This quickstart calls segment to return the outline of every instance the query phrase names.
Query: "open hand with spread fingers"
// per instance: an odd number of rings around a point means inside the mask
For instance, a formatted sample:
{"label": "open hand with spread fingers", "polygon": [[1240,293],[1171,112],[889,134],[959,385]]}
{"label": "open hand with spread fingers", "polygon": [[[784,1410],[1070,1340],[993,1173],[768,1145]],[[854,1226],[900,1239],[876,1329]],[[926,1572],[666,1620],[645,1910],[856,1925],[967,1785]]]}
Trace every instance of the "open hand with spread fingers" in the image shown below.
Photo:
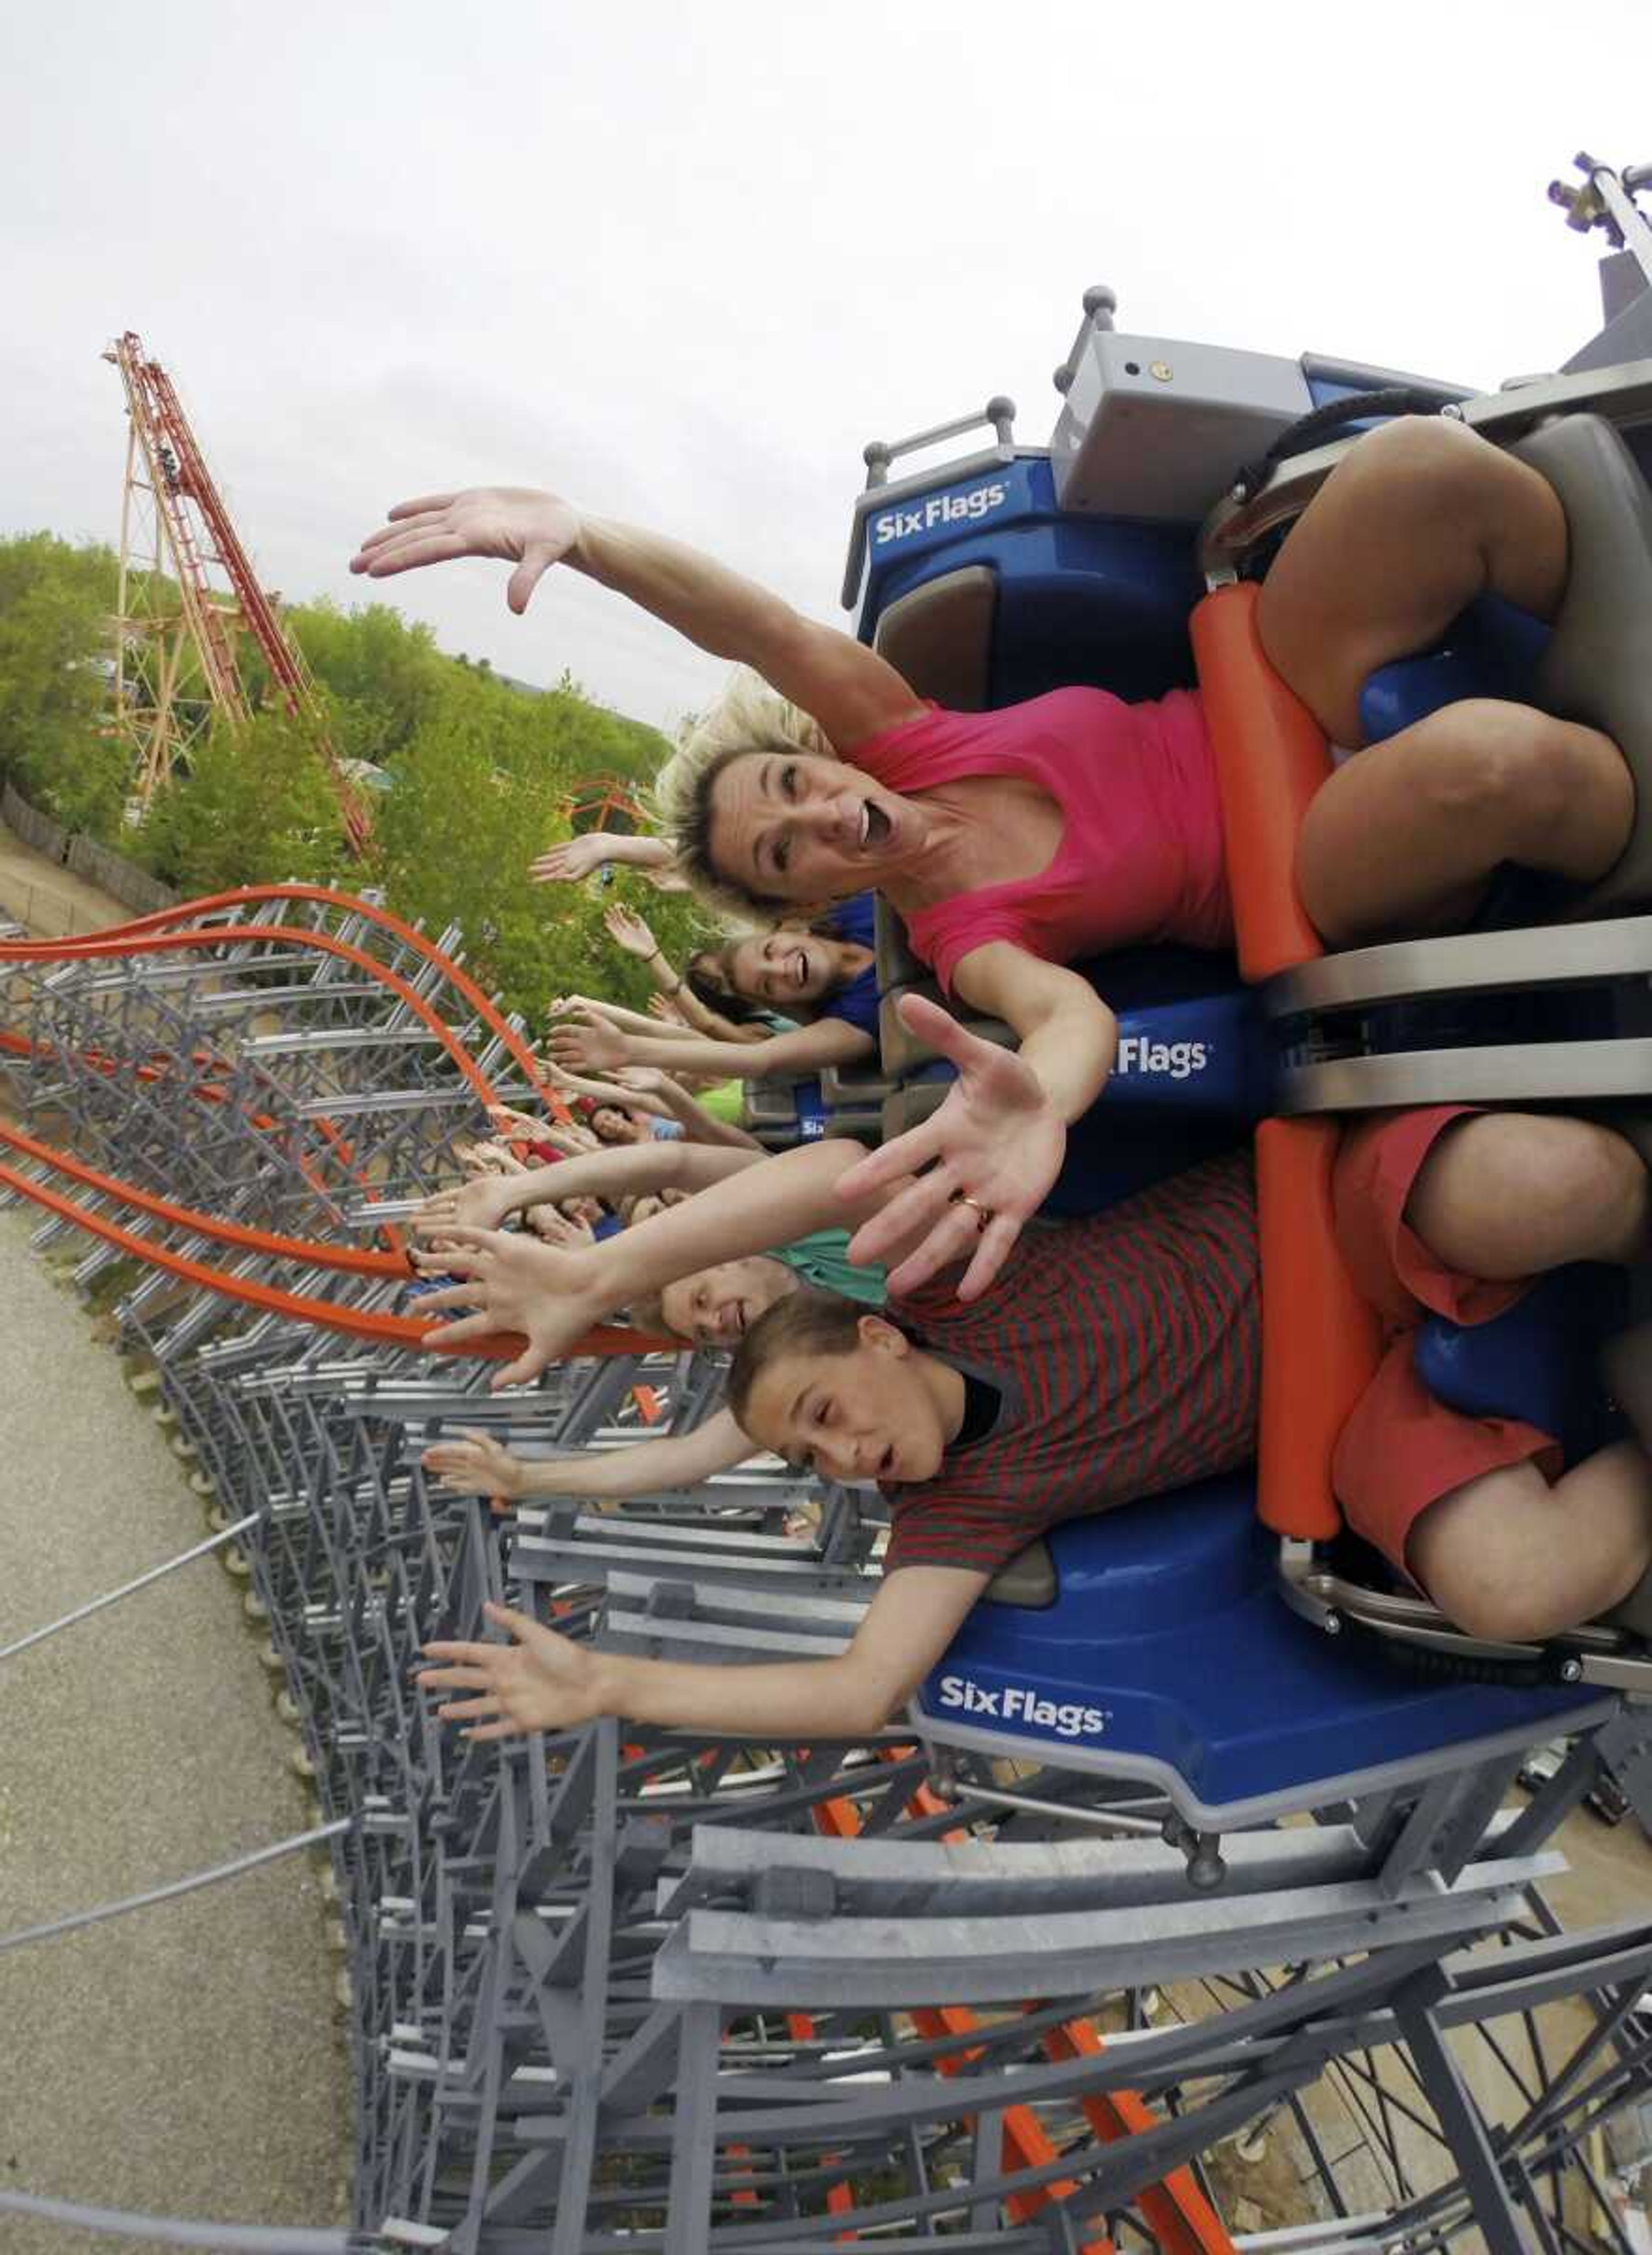
{"label": "open hand with spread fingers", "polygon": [[856,1232],[849,1253],[855,1263],[875,1262],[908,1248],[889,1275],[891,1291],[911,1291],[949,1264],[968,1263],[957,1294],[965,1302],[981,1296],[995,1277],[1027,1219],[1038,1209],[1059,1172],[1065,1149],[1065,1126],[1036,1076],[1016,1054],[968,1032],[941,1007],[909,993],[896,1005],[906,1028],[956,1065],[959,1078],[937,1113],[849,1169],[837,1187],[849,1204],[910,1174],[917,1178]]}
{"label": "open hand with spread fingers", "polygon": [[605,910],[604,923],[608,934],[622,949],[644,960],[659,953],[657,941],[645,920],[634,910],[621,903],[615,903]]}
{"label": "open hand with spread fingers", "polygon": [[456,1147],[461,1168],[472,1177],[510,1177],[527,1171],[523,1164],[506,1146],[497,1142],[489,1141],[465,1147]]}
{"label": "open hand with spread fingers", "polygon": [[587,1008],[580,1012],[579,1023],[561,1023],[552,1030],[545,1045],[552,1059],[566,1067],[585,1073],[611,1071],[629,1062],[629,1038],[604,1020],[596,1011]]}
{"label": "open hand with spread fingers", "polygon": [[609,859],[608,834],[593,831],[558,843],[538,856],[529,864],[529,875],[536,883],[581,882]]}
{"label": "open hand with spread fingers", "polygon": [[513,613],[523,614],[543,573],[575,550],[580,530],[579,516],[569,503],[552,493],[527,488],[490,487],[430,494],[400,502],[390,510],[387,523],[366,537],[349,565],[352,573],[381,579],[439,563],[469,558],[494,558],[513,564],[505,597]]}
{"label": "open hand with spread fingers", "polygon": [[502,1104],[487,1106],[488,1116],[497,1135],[514,1141],[534,1142],[542,1136],[545,1122]]}
{"label": "open hand with spread fingers", "polygon": [[593,1226],[587,1221],[563,1213],[553,1202],[543,1201],[527,1209],[524,1217],[525,1226],[544,1243],[568,1247],[591,1247],[597,1241]]}
{"label": "open hand with spread fingers", "polygon": [[456,1493],[487,1495],[495,1512],[503,1512],[526,1491],[527,1465],[490,1435],[476,1428],[457,1428],[453,1433],[424,1450],[419,1462],[425,1472],[435,1475],[443,1487]]}
{"label": "open hand with spread fingers", "polygon": [[602,1304],[592,1248],[549,1247],[525,1234],[461,1227],[445,1232],[441,1252],[415,1252],[411,1257],[421,1274],[459,1280],[423,1297],[420,1312],[465,1311],[427,1336],[451,1350],[464,1342],[512,1332],[524,1336],[524,1350],[492,1378],[492,1390],[532,1380],[609,1311]]}
{"label": "open hand with spread fingers", "polygon": [[664,1098],[676,1091],[677,1084],[664,1069],[655,1065],[634,1064],[618,1068],[615,1077],[620,1085],[641,1094]]}
{"label": "open hand with spread fingers", "polygon": [[601,1656],[515,1610],[489,1602],[483,1607],[489,1622],[511,1631],[512,1643],[432,1641],[421,1647],[425,1659],[438,1664],[419,1668],[416,1679],[421,1689],[469,1695],[446,1700],[437,1711],[439,1718],[465,1724],[464,1737],[480,1740],[499,1739],[539,1731],[569,1729],[601,1716]]}
{"label": "open hand with spread fingers", "polygon": [[413,1231],[422,1236],[444,1234],[456,1226],[487,1230],[498,1229],[515,1209],[516,1185],[513,1177],[489,1172],[470,1182],[433,1193],[422,1203],[410,1219]]}

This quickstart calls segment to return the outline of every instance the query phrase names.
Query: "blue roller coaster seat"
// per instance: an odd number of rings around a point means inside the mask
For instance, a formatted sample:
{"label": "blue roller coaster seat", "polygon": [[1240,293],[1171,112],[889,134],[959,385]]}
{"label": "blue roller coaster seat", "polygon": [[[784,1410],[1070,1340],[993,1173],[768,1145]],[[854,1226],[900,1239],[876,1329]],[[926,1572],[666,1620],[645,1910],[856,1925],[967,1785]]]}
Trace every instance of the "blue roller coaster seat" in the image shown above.
{"label": "blue roller coaster seat", "polygon": [[1329,1637],[1288,1609],[1278,1592],[1276,1542],[1257,1521],[1251,1481],[1229,1477],[1057,1528],[1048,1538],[1059,1580],[1056,1602],[1039,1610],[980,1603],[912,1702],[914,1724],[940,1741],[1134,1780],[1166,1793],[1187,1821],[1207,1830],[1266,1820],[1315,1800],[1319,1805],[1462,1762],[1475,1751],[1514,1750],[1611,1711],[1597,1691],[1433,1684],[1409,1677],[1368,1647]]}
{"label": "blue roller coaster seat", "polygon": [[1595,1363],[1601,1340],[1627,1319],[1627,1289],[1622,1271],[1588,1264],[1575,1264],[1551,1273],[1505,1314],[1485,1324],[1465,1328],[1439,1317],[1430,1318],[1417,1333],[1412,1353],[1417,1373],[1439,1401],[1467,1416],[1518,1418],[1558,1438],[1568,1463],[1592,1453],[1624,1429],[1604,1401]]}
{"label": "blue roller coaster seat", "polygon": [[1194,678],[1185,622],[1200,589],[1193,566],[1193,528],[1062,514],[1057,506],[1049,460],[1025,455],[990,474],[949,483],[943,470],[933,490],[873,516],[867,528],[868,579],[858,631],[870,643],[883,610],[928,581],[971,566],[985,566],[997,582],[996,615],[988,672],[988,706],[996,709],[1068,685],[1096,685],[1131,700],[1156,696]]}

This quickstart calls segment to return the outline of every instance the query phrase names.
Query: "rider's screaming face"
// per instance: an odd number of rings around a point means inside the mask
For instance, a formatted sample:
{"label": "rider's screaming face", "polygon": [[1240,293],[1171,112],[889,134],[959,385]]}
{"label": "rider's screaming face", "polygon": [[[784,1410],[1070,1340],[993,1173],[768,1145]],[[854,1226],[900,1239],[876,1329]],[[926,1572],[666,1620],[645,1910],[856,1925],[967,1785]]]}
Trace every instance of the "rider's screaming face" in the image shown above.
{"label": "rider's screaming face", "polygon": [[929,1480],[938,1472],[947,1439],[940,1407],[909,1340],[893,1325],[868,1313],[860,1318],[856,1344],[851,1352],[784,1352],[763,1365],[750,1388],[742,1422],[750,1437],[791,1462],[806,1464],[820,1476],[840,1482],[905,1483]]}
{"label": "rider's screaming face", "polygon": [[714,867],[725,879],[760,899],[812,903],[848,897],[904,866],[922,849],[925,827],[921,807],[841,760],[808,754],[752,753],[732,759],[718,772],[712,787],[709,848]]}

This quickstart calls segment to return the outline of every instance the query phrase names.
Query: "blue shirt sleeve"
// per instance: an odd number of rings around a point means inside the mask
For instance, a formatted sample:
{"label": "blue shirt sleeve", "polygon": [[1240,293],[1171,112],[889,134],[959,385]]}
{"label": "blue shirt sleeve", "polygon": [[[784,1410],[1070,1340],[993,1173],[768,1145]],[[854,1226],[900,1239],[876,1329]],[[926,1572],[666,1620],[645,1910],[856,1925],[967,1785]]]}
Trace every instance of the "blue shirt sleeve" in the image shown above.
{"label": "blue shirt sleeve", "polygon": [[875,966],[869,966],[840,993],[820,1006],[820,1018],[839,1018],[876,1040],[878,1036],[879,991]]}
{"label": "blue shirt sleeve", "polygon": [[[849,986],[820,1007],[819,1017],[840,1019],[877,1040],[879,994],[875,964],[860,974]],[[837,938],[871,949],[875,945],[875,895],[866,890],[836,905],[825,920]]]}
{"label": "blue shirt sleeve", "polygon": [[868,889],[835,905],[824,921],[837,938],[859,945],[873,948],[875,939],[875,895]]}

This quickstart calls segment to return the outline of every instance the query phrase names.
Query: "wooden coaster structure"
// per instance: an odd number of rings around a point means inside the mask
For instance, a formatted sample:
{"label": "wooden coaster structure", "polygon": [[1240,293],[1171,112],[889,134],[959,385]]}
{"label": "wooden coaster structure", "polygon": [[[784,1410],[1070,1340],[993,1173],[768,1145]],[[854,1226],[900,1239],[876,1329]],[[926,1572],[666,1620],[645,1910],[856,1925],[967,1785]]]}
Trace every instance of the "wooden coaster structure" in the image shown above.
{"label": "wooden coaster structure", "polygon": [[141,817],[176,766],[216,721],[245,727],[253,711],[242,654],[242,636],[250,637],[268,672],[271,696],[306,730],[329,771],[348,847],[359,854],[370,834],[369,811],[331,743],[320,703],[303,657],[282,623],[278,599],[263,588],[171,377],[133,331],[126,331],[104,351],[122,378],[129,421],[112,678],[113,726],[133,750],[134,802]]}

